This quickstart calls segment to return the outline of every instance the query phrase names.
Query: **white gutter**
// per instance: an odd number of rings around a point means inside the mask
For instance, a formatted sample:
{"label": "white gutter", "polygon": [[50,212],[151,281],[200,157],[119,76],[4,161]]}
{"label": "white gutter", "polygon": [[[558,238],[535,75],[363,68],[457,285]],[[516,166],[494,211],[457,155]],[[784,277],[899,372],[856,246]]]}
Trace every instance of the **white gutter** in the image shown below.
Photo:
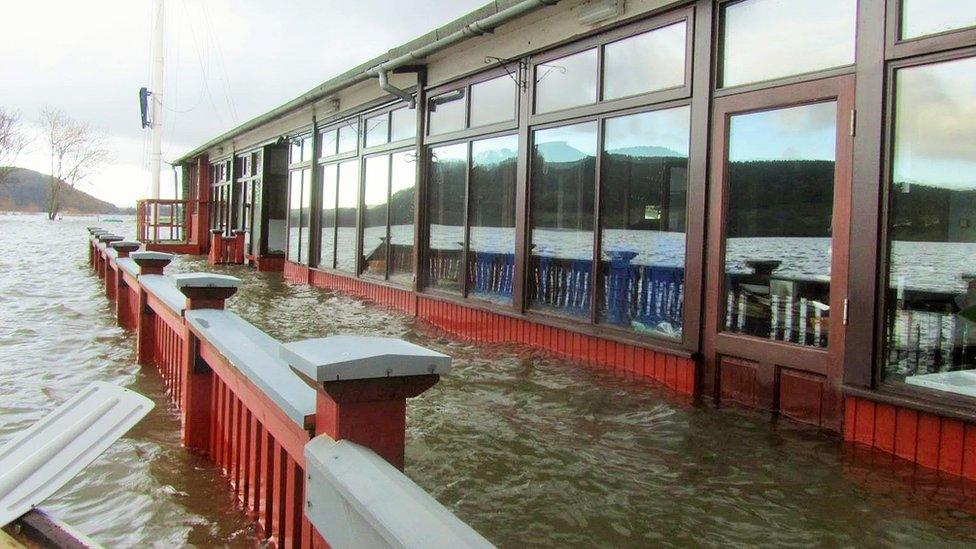
{"label": "white gutter", "polygon": [[555,5],[561,0],[524,0],[521,2],[487,17],[467,25],[445,37],[422,47],[380,64],[365,71],[368,76],[378,78],[380,86],[383,90],[402,99],[409,104],[410,108],[415,108],[415,100],[411,94],[390,84],[388,77],[389,72],[403,66],[416,63],[441,50],[474,36],[480,36],[491,33],[499,26],[525,14],[547,6]]}

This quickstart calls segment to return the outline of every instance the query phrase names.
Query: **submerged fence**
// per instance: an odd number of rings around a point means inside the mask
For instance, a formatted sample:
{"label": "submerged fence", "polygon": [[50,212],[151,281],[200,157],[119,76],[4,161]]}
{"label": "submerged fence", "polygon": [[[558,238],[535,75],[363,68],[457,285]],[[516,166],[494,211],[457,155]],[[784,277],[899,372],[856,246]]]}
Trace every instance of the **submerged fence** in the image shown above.
{"label": "submerged fence", "polygon": [[450,368],[450,358],[399,340],[345,336],[282,343],[223,307],[225,301],[238,290],[239,279],[204,272],[166,276],[162,272],[173,256],[157,252],[137,251],[140,245],[90,227],[89,263],[104,283],[120,325],[137,332],[138,363],[157,369],[181,418],[181,435],[184,446],[208,456],[219,467],[244,508],[255,516],[272,546],[284,547],[488,547],[492,546],[402,474],[405,442],[405,401],[433,386]]}

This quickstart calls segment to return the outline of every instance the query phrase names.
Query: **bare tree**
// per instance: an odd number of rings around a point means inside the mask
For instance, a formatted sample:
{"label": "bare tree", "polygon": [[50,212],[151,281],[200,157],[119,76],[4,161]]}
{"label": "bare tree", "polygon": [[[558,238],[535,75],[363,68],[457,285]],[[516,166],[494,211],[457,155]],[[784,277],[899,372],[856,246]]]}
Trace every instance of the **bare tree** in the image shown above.
{"label": "bare tree", "polygon": [[17,159],[31,141],[29,135],[25,130],[18,112],[10,111],[0,108],[0,184],[3,184],[11,172],[16,166]]}
{"label": "bare tree", "polygon": [[55,219],[60,211],[63,191],[66,187],[73,188],[109,160],[109,153],[106,148],[104,135],[87,123],[75,121],[66,115],[61,109],[43,109],[38,121],[50,155],[51,169],[47,211],[50,219]]}

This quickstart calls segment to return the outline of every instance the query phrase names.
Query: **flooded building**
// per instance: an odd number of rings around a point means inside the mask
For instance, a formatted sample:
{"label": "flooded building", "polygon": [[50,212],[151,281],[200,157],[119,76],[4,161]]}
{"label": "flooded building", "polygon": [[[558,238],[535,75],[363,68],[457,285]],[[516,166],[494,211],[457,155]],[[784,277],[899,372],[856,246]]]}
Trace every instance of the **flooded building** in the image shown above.
{"label": "flooded building", "polygon": [[968,2],[909,0],[732,1],[598,0],[509,0],[491,4],[326,82],[291,101],[198,147],[181,158],[187,217],[177,237],[184,249],[204,253],[236,234],[241,259],[267,271],[283,269],[287,279],[356,293],[429,320],[461,337],[533,345],[635,378],[651,378],[692,397],[753,407],[826,428],[926,466],[976,479],[976,267],[976,105],[976,8]]}

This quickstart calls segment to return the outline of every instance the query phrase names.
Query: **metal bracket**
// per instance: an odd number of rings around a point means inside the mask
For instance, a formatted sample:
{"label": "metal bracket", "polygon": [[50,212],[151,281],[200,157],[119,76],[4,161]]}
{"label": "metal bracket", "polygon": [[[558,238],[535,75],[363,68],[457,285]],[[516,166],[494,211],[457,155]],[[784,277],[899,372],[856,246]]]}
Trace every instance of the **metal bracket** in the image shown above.
{"label": "metal bracket", "polygon": [[[524,58],[501,58],[493,56],[485,56],[485,64],[495,64],[502,67],[508,75],[517,85],[521,91],[527,90],[527,79],[526,77],[528,65]],[[514,72],[509,66],[513,64],[517,64],[517,70]]]}

